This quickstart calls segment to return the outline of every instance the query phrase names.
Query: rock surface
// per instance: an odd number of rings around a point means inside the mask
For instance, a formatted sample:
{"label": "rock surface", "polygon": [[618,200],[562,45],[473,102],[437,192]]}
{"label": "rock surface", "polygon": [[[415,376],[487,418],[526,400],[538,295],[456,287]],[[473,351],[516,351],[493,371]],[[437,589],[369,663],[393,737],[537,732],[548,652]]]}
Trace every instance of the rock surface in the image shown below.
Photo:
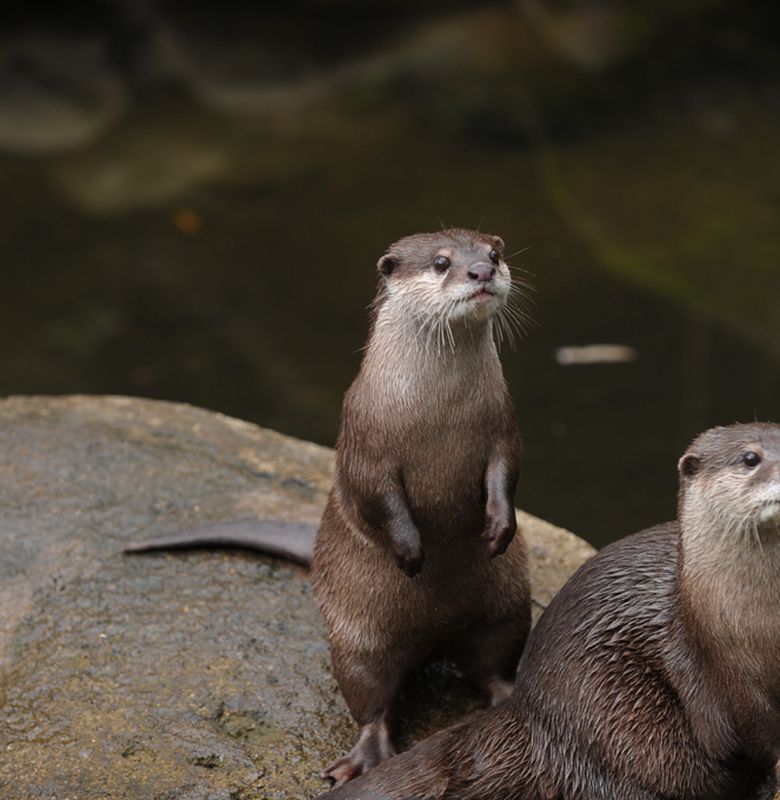
{"label": "rock surface", "polygon": [[[80,397],[13,397],[0,403],[0,795],[5,800],[120,800],[237,800],[311,797],[322,788],[318,769],[353,744],[354,728],[330,670],[326,639],[304,570],[273,559],[236,552],[200,552],[122,557],[122,543],[206,522],[259,515],[316,522],[331,479],[332,451],[236,420],[188,406],[130,398]],[[478,701],[452,667],[430,667],[410,685],[403,707],[404,746],[475,707]],[[544,604],[593,549],[567,532],[522,513],[521,522],[531,547],[534,597]],[[439,711],[423,697],[433,686]]]}

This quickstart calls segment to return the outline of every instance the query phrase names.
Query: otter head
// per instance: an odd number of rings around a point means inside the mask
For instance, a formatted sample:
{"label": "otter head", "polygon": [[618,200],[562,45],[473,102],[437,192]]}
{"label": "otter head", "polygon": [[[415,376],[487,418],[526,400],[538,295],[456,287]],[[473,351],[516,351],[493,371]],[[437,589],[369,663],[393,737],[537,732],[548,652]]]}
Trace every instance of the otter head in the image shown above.
{"label": "otter head", "polygon": [[380,277],[379,305],[396,319],[403,319],[423,333],[438,331],[452,342],[453,329],[485,323],[506,305],[511,289],[510,271],[504,260],[504,242],[500,237],[462,229],[451,229],[435,233],[425,233],[408,236],[391,245],[378,262]]}
{"label": "otter head", "polygon": [[680,484],[679,517],[685,538],[703,537],[713,544],[720,539],[734,544],[736,538],[750,539],[758,544],[773,539],[780,539],[780,425],[755,423],[709,429],[696,439],[679,462]]}

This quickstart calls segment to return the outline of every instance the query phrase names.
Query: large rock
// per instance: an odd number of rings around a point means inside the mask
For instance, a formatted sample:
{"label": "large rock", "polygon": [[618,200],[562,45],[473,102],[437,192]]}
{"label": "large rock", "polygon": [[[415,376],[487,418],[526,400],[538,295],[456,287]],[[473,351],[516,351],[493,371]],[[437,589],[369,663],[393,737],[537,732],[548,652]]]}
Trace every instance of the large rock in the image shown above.
{"label": "large rock", "polygon": [[[122,557],[122,543],[205,522],[258,515],[316,522],[331,479],[332,451],[230,418],[188,406],[128,398],[17,398],[0,401],[0,708],[0,796],[4,800],[191,799],[308,798],[320,790],[319,768],[351,745],[355,731],[330,670],[327,642],[304,570],[273,559],[238,553],[201,552]],[[477,706],[477,700],[453,668],[429,668],[410,686],[404,705],[405,745]],[[534,596],[542,605],[593,550],[575,536],[522,513],[521,522],[531,544]]]}

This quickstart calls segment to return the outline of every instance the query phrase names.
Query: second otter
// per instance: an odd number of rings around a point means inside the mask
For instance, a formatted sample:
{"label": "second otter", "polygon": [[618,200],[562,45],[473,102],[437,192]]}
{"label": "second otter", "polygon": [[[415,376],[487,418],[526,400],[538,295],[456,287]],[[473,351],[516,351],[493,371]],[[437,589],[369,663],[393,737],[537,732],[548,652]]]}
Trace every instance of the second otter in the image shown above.
{"label": "second otter", "polygon": [[530,638],[511,698],[506,703],[433,736],[348,785],[322,796],[322,800],[679,800],[771,800],[777,788],[775,771],[780,757],[780,425],[754,424],[712,429],[698,437],[680,461],[679,519],[611,544],[579,569],[547,608]]}
{"label": "second otter", "polygon": [[[432,657],[451,656],[493,703],[507,697],[530,625],[530,595],[525,541],[517,533],[513,500],[522,448],[493,338],[495,325],[506,307],[512,283],[501,238],[461,229],[409,236],[393,244],[378,262],[380,280],[369,337],[360,371],[345,397],[338,440],[335,478],[316,538],[311,574],[316,598],[329,630],[334,672],[350,710],[362,729],[356,746],[323,773],[340,785],[395,753],[392,737],[392,711],[405,676]],[[269,550],[307,562],[306,530],[280,530],[248,523],[208,527],[129,548],[135,550],[203,544],[235,544]]]}

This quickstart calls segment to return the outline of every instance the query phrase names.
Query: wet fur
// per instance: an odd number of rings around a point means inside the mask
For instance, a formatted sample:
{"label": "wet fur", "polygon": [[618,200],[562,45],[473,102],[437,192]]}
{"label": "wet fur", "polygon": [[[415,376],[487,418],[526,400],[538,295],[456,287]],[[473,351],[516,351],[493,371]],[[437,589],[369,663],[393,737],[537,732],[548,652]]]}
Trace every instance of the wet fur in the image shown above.
{"label": "wet fur", "polygon": [[[761,514],[770,498],[780,499],[780,425],[753,425],[714,429],[697,438],[682,461],[679,521],[638,533],[609,546],[579,569],[548,607],[529,640],[510,701],[440,733],[348,785],[322,796],[322,800],[664,800],[772,800],[780,745],[780,541],[780,514]],[[746,449],[762,451],[762,468],[747,472],[739,460]]]}

